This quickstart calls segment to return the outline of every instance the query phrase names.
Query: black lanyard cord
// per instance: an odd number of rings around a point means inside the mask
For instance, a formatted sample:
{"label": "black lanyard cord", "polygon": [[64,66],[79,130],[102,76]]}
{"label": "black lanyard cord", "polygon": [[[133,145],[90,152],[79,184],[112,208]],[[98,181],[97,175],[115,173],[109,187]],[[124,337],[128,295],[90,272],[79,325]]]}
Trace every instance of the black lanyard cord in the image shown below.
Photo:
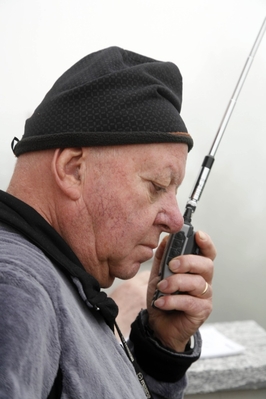
{"label": "black lanyard cord", "polygon": [[142,372],[133,355],[129,348],[129,347],[123,335],[116,322],[115,323],[115,327],[121,340],[124,349],[127,356],[131,362],[135,370],[138,379],[144,391],[146,398],[151,399],[152,399],[152,395],[147,385]]}

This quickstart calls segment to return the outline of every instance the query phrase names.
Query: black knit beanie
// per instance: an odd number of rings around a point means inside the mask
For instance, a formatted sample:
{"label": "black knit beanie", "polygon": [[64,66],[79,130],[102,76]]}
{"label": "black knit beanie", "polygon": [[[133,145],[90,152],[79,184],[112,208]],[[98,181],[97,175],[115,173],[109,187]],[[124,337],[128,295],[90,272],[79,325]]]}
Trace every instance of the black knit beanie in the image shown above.
{"label": "black knit beanie", "polygon": [[80,60],[59,78],[30,118],[26,121],[24,135],[20,141],[15,138],[12,145],[13,151],[16,156],[32,151],[80,146],[104,146],[130,144],[159,143],[184,143],[188,145],[188,150],[192,148],[193,142],[180,115],[182,99],[182,77],[176,65],[170,62],[162,62],[116,47],[111,47],[106,49],[93,53]]}

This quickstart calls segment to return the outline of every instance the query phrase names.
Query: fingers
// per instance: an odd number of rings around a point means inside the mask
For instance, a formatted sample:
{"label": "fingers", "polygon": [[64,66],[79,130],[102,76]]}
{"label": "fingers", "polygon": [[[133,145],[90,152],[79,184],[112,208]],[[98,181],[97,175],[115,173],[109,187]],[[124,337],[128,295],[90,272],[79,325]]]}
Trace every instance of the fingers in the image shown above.
{"label": "fingers", "polygon": [[195,234],[195,238],[200,249],[200,255],[192,255],[194,254],[183,255],[172,259],[169,263],[169,268],[174,274],[179,273],[185,273],[198,274],[204,277],[205,280],[211,285],[213,274],[213,261],[216,255],[216,250],[214,246],[212,241],[208,235],[202,232],[198,232]]}
{"label": "fingers", "polygon": [[[169,268],[173,274],[158,283],[158,274],[152,273],[153,281],[159,291],[166,295],[170,295],[178,292],[202,299],[208,299],[212,297],[212,289],[211,285],[214,271],[213,260],[216,255],[216,251],[211,239],[208,235],[202,232],[196,232],[195,237],[198,246],[199,246],[201,255],[186,254],[172,259],[169,263]],[[165,240],[159,247],[155,255],[156,260],[160,261],[166,242]],[[172,310],[180,310],[174,302],[174,298],[170,299],[167,299],[166,302],[169,306],[173,306]],[[153,306],[160,307],[160,302],[154,301]]]}
{"label": "fingers", "polygon": [[[209,258],[210,260],[209,265],[212,269],[212,262],[216,256],[216,250],[212,241],[210,237],[205,233],[199,231],[195,233],[195,238],[196,242],[200,249],[200,254],[205,258]],[[199,264],[195,265],[193,260],[194,255],[185,255],[186,261],[183,260],[183,256],[172,259],[169,265],[170,270],[174,273],[186,272],[195,273],[201,273],[201,270],[196,270],[200,266]],[[159,273],[159,268],[160,262],[162,258],[167,241],[169,237],[167,235],[162,241],[157,249],[155,253],[154,260],[154,271],[158,276],[157,269]],[[180,268],[179,262],[182,257],[182,267]]]}
{"label": "fingers", "polygon": [[[147,306],[149,314],[149,322],[157,338],[167,346],[177,351],[184,350],[187,341],[209,316],[212,310],[212,295],[213,261],[216,256],[216,251],[211,239],[207,234],[198,231],[195,235],[196,242],[200,250],[200,255],[188,254],[179,256],[171,260],[168,265],[172,273],[170,276],[159,282],[159,266],[163,253],[165,242],[157,249],[154,259],[153,269],[151,275],[148,292],[148,301]],[[163,295],[153,302],[152,299],[156,286]]]}
{"label": "fingers", "polygon": [[[110,293],[110,297],[115,301],[119,308],[119,312],[116,320],[121,330],[125,336],[128,336],[130,332],[130,326],[132,322],[136,317],[141,309],[146,307],[146,296],[147,288],[150,272],[148,271],[144,271],[139,273],[133,278],[121,283],[114,291]],[[118,337],[119,341],[121,339]]]}
{"label": "fingers", "polygon": [[154,306],[166,310],[186,310],[180,307],[180,300],[176,298],[178,295],[171,295],[179,292],[199,299],[208,299],[212,298],[212,289],[211,285],[214,271],[213,260],[216,255],[216,250],[209,236],[202,232],[196,232],[196,240],[199,247],[201,255],[183,255],[175,258],[170,261],[168,266],[173,274],[162,281],[158,282],[157,287],[159,291],[165,294],[166,298],[162,297],[154,302]]}
{"label": "fingers", "polygon": [[160,243],[160,244],[157,249],[155,253],[155,258],[159,260],[160,261],[163,255],[164,250],[166,245],[169,238],[169,235],[168,235],[164,237]]}
{"label": "fingers", "polygon": [[157,286],[160,292],[164,294],[169,295],[174,294],[178,292],[185,293],[196,297],[203,298],[201,297],[208,298],[212,297],[212,288],[210,284],[200,275],[184,274],[179,274],[163,280],[159,282]]}
{"label": "fingers", "polygon": [[167,245],[168,236],[165,236],[159,245],[156,251],[155,252],[154,257],[153,264],[150,277],[150,282],[152,285],[152,281],[154,281],[154,290],[157,282],[158,282],[158,278],[161,260],[165,249],[166,243]]}
{"label": "fingers", "polygon": [[206,281],[205,286],[204,290],[201,292],[200,296],[201,296],[205,295],[210,287],[208,283]]}
{"label": "fingers", "polygon": [[[197,255],[184,255],[177,258],[172,259],[169,263],[169,267],[172,273],[174,274],[176,283],[177,285],[181,283],[180,279],[182,278],[181,276],[189,273],[192,276],[200,275],[202,278],[210,284],[211,284],[213,276],[214,266],[213,261],[209,258],[203,256]],[[202,291],[205,287],[205,283],[201,283]],[[201,285],[200,284],[195,278],[195,284]]]}
{"label": "fingers", "polygon": [[210,314],[212,310],[212,302],[210,298],[205,298],[203,306],[203,300],[202,298],[189,295],[164,295],[155,301],[154,305],[159,309],[166,311],[171,311],[175,310],[183,312],[189,317],[189,316],[202,321],[206,320]]}
{"label": "fingers", "polygon": [[195,233],[195,238],[196,242],[200,249],[201,254],[206,257],[211,258],[209,259],[214,260],[217,254],[213,243],[210,237],[205,233],[201,231],[199,231]]}

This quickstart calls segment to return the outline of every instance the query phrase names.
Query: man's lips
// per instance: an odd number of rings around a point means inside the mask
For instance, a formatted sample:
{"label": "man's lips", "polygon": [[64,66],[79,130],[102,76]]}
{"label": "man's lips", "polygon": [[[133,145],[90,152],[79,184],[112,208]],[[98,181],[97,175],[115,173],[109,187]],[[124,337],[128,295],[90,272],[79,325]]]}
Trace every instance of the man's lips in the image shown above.
{"label": "man's lips", "polygon": [[144,244],[140,244],[147,247],[153,250],[156,248],[157,248],[158,244],[157,242],[156,244],[150,243],[142,243]]}
{"label": "man's lips", "polygon": [[145,248],[146,248],[149,258],[148,259],[152,258],[154,254],[154,250],[156,249],[158,245],[147,243],[143,243],[145,244],[140,244]]}

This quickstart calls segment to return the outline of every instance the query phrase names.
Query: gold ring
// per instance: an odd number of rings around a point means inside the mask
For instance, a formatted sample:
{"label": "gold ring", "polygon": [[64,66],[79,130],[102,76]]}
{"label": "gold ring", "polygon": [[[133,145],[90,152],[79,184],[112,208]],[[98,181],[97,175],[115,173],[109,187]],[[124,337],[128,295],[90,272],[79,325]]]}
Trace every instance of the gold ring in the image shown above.
{"label": "gold ring", "polygon": [[201,292],[201,296],[205,294],[207,291],[209,287],[209,283],[208,285],[207,281],[204,289],[202,293]]}

